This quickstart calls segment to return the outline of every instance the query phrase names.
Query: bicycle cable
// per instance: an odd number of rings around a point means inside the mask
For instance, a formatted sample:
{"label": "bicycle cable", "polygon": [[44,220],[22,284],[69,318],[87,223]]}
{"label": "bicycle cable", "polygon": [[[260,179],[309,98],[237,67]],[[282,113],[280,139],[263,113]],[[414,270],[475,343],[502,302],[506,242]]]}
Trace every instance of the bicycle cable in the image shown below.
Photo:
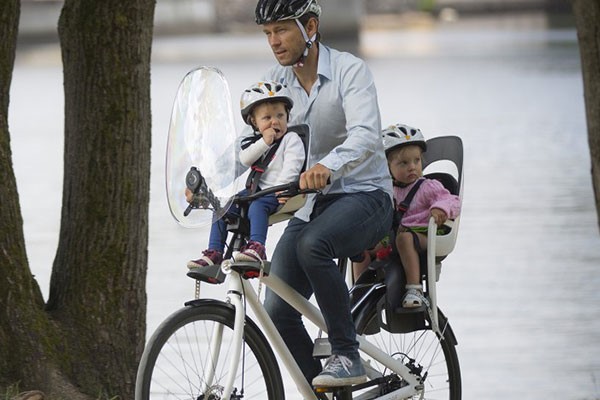
{"label": "bicycle cable", "polygon": [[260,302],[260,298],[263,284],[262,282],[262,278],[264,277],[264,260],[261,260],[260,265],[260,269],[258,279],[259,283],[258,284],[257,293],[257,297]]}

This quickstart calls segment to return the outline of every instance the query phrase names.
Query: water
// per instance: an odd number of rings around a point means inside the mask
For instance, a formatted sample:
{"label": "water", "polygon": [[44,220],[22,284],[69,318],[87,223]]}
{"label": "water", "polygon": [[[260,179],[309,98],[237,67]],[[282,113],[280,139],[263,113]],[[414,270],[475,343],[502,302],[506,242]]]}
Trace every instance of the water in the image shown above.
{"label": "water", "polygon": [[[362,34],[362,45],[378,86],[383,124],[402,122],[419,127],[427,137],[449,134],[461,135],[465,145],[465,193],[460,232],[456,250],[444,262],[439,288],[439,300],[458,338],[465,399],[554,398],[579,400],[600,398],[600,271],[600,242],[592,191],[579,56],[574,29],[549,29],[536,18],[532,24],[517,20],[505,20],[498,23],[465,23],[407,31],[372,31]],[[153,135],[148,284],[148,330],[153,331],[161,320],[193,296],[193,283],[183,275],[186,261],[205,247],[207,231],[182,229],[171,219],[165,199],[163,177],[165,143],[173,97],[180,79],[190,69],[200,64],[218,66],[228,78],[235,105],[241,91],[273,61],[261,35],[205,37],[157,39],[153,51],[152,84]],[[9,115],[14,162],[25,225],[29,261],[45,296],[58,239],[62,183],[63,109],[62,75],[59,53],[55,45],[20,50],[14,74]],[[272,227],[267,248],[272,250],[282,226]],[[202,294],[214,294],[211,287]]]}

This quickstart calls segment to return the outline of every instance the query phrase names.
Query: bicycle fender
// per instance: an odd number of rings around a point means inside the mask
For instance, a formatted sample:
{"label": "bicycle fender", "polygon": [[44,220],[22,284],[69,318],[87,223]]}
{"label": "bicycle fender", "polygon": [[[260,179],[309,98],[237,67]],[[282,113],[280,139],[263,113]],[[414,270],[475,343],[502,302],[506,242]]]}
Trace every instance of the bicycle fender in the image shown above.
{"label": "bicycle fender", "polygon": [[229,303],[219,300],[213,299],[209,299],[205,298],[207,299],[196,299],[185,302],[184,305],[187,307],[197,307],[203,305],[210,304],[219,305],[228,308],[232,310],[235,310],[234,306]]}
{"label": "bicycle fender", "polygon": [[[231,304],[220,300],[204,298],[205,299],[196,299],[185,302],[184,305],[187,307],[199,307],[205,305],[212,305],[221,307],[229,309],[233,313],[235,313],[235,307]],[[246,324],[251,325],[255,329],[265,342],[269,343],[262,331],[256,323],[256,322],[251,319],[249,315],[245,315],[245,320]]]}
{"label": "bicycle fender", "polygon": [[351,314],[353,318],[355,326],[358,327],[363,323],[363,319],[368,318],[370,313],[372,309],[377,307],[377,305],[380,300],[385,294],[385,287],[383,286],[373,290],[371,290],[359,299],[353,307],[352,306]]}

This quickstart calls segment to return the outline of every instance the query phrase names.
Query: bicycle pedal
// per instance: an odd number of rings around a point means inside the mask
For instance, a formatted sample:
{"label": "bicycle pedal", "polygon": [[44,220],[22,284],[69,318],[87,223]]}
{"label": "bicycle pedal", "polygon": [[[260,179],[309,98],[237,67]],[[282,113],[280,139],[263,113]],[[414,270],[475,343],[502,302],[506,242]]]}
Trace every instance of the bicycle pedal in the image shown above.
{"label": "bicycle pedal", "polygon": [[198,280],[212,284],[219,284],[223,283],[225,279],[225,275],[222,271],[220,265],[211,265],[207,266],[190,269],[187,273],[187,276],[193,279]]}
{"label": "bicycle pedal", "polygon": [[317,394],[330,393],[336,393],[337,395],[350,396],[351,396],[352,392],[352,386],[316,386],[315,385],[314,390]]}

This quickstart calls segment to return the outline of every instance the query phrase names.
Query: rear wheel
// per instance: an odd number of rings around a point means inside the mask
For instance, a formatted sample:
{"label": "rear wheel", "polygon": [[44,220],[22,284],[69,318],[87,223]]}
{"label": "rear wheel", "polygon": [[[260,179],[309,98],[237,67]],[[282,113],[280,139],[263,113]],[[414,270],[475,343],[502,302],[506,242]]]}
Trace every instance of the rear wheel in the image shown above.
{"label": "rear wheel", "polygon": [[[213,301],[207,302],[199,301],[178,311],[163,322],[148,342],[139,365],[136,386],[136,400],[179,399],[218,400],[223,398],[223,384],[229,372],[230,353],[235,310],[223,303]],[[262,399],[279,400],[284,398],[283,383],[276,359],[264,336],[253,322],[247,318],[244,335],[244,347],[235,377],[234,388],[231,399]],[[219,342],[220,346],[216,346],[216,352],[211,353],[210,344]]]}
{"label": "rear wheel", "polygon": [[[456,351],[456,341],[448,322],[442,312],[438,313],[442,336],[438,335],[430,329],[428,318],[425,328],[407,333],[392,333],[380,327],[380,313],[374,305],[372,309],[362,315],[357,322],[357,333],[366,335],[367,340],[388,354],[392,355],[406,365],[418,376],[423,386],[422,392],[411,398],[418,399],[461,400],[461,379],[459,363]],[[357,393],[353,398],[373,399],[404,386],[404,381],[375,360],[361,353],[362,359],[367,361],[366,365],[371,379],[375,376],[386,377],[386,385],[379,385],[380,394],[360,397]]]}

